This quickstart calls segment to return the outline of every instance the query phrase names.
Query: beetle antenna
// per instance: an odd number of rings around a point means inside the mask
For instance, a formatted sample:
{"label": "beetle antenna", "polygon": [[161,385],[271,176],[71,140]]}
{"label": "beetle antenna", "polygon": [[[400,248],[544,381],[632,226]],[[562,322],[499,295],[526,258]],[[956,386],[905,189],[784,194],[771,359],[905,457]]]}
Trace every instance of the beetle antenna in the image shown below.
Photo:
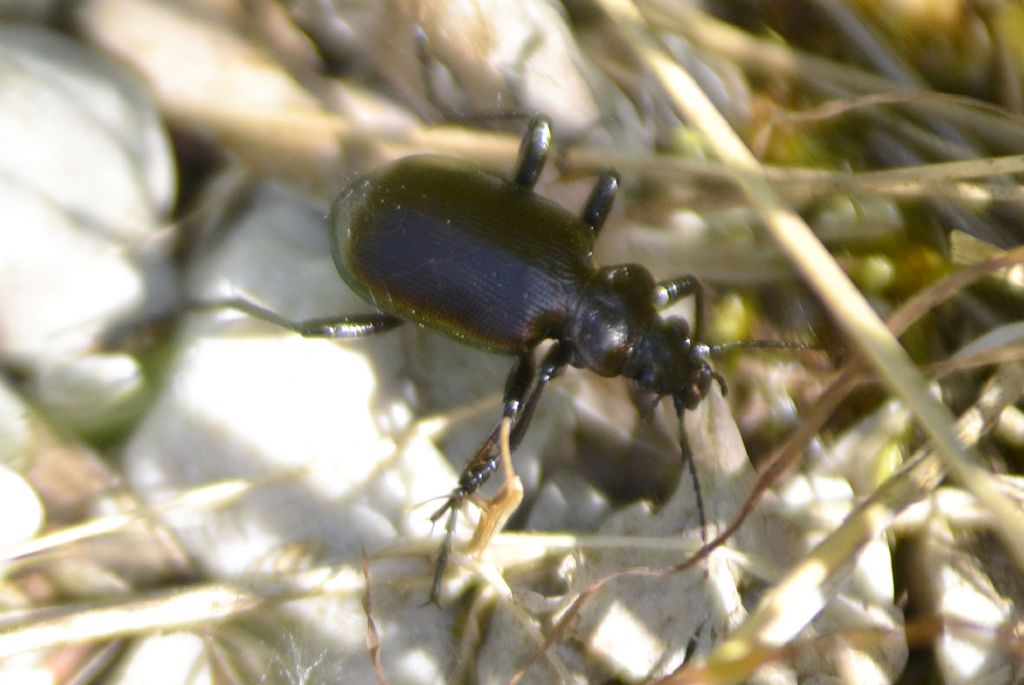
{"label": "beetle antenna", "polygon": [[769,349],[812,350],[820,350],[823,348],[819,345],[790,341],[756,340],[748,340],[746,341],[734,341],[708,346],[709,353],[713,356],[720,356],[726,353],[739,349],[750,349],[754,348]]}

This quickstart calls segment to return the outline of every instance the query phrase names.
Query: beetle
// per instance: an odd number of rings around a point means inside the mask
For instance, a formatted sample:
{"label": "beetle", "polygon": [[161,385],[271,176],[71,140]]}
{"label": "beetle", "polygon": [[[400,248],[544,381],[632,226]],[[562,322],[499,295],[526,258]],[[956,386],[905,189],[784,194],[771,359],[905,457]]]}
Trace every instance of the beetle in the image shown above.
{"label": "beetle", "polygon": [[[342,280],[378,311],[365,315],[292,322],[246,299],[235,298],[218,302],[310,337],[358,338],[389,330],[407,321],[435,329],[463,343],[516,358],[505,385],[501,420],[463,470],[456,486],[431,518],[435,522],[448,513],[446,535],[437,564],[431,598],[436,601],[453,534],[456,513],[497,468],[499,431],[503,420],[510,423],[508,447],[513,450],[521,442],[545,385],[571,365],[608,377],[625,376],[643,393],[671,398],[678,416],[697,407],[715,382],[726,393],[726,381],[708,362],[713,353],[736,346],[785,346],[761,341],[710,346],[701,342],[704,301],[701,283],[692,274],[658,282],[645,267],[635,264],[598,267],[592,261],[593,244],[609,213],[620,181],[612,170],[599,177],[579,217],[533,191],[550,152],[552,136],[548,120],[534,116],[522,140],[512,180],[506,180],[459,159],[435,155],[407,156],[352,182],[333,202],[329,221],[332,256]],[[661,310],[691,294],[695,299],[694,327],[681,317],[662,317]],[[537,348],[547,340],[554,342],[537,365]]]}

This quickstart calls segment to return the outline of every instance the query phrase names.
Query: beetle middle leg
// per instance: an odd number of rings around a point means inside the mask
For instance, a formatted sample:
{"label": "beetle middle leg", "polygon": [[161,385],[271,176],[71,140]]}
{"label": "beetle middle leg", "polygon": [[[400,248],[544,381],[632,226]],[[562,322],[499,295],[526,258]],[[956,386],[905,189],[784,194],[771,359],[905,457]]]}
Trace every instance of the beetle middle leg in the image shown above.
{"label": "beetle middle leg", "polygon": [[447,513],[448,517],[445,528],[445,536],[437,559],[430,597],[430,601],[436,603],[439,597],[441,579],[449,557],[455,530],[456,518],[463,502],[480,488],[497,468],[501,454],[499,442],[503,424],[509,423],[508,451],[512,451],[520,444],[529,425],[544,388],[548,382],[563,372],[570,360],[570,351],[567,345],[556,342],[543,359],[539,367],[535,366],[532,349],[518,357],[507,379],[504,395],[503,415],[493,430],[463,469],[457,487],[451,492],[443,505],[430,518],[435,522]]}
{"label": "beetle middle leg", "polygon": [[620,183],[619,176],[614,172],[605,172],[597,181],[588,198],[581,216],[584,223],[590,226],[595,237],[601,230],[610,211]]}
{"label": "beetle middle leg", "polygon": [[515,184],[528,189],[533,189],[542,172],[550,151],[552,136],[549,122],[545,117],[535,116],[530,121],[519,148],[518,157],[513,178]]}

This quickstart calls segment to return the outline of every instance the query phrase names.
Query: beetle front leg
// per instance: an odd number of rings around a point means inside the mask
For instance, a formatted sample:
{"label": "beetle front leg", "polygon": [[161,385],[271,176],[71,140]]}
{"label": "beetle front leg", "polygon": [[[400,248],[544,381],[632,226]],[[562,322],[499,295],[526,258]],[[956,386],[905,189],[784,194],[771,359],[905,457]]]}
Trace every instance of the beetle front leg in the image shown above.
{"label": "beetle front leg", "polygon": [[703,287],[695,275],[687,275],[658,283],[655,290],[655,304],[658,309],[663,309],[683,298],[690,295],[694,296],[694,324],[692,328],[692,341],[703,342],[705,309],[705,297]]}

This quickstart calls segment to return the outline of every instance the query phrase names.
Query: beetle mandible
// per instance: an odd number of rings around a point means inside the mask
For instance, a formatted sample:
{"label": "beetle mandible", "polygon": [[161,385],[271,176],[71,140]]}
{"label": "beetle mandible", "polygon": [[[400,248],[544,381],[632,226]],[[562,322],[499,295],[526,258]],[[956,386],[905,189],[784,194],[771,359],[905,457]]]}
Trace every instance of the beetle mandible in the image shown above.
{"label": "beetle mandible", "polygon": [[[406,321],[429,327],[469,345],[516,357],[505,386],[501,420],[462,471],[457,485],[431,520],[449,514],[445,541],[438,561],[431,598],[437,598],[459,508],[497,469],[499,432],[502,420],[510,421],[509,446],[512,450],[521,442],[545,385],[571,365],[609,377],[626,376],[644,393],[671,397],[678,415],[699,405],[714,381],[726,392],[725,380],[709,364],[711,354],[730,345],[712,347],[702,343],[703,293],[699,281],[691,275],[658,282],[646,268],[632,263],[598,268],[592,262],[593,243],[610,211],[620,180],[615,172],[600,175],[579,217],[533,191],[551,147],[551,128],[545,117],[532,118],[520,147],[513,178],[510,182],[461,160],[437,155],[409,155],[353,182],[333,202],[330,220],[330,243],[335,265],[344,282],[378,311],[367,315],[292,322],[247,300],[237,298],[218,302],[310,337],[357,338],[388,330]],[[660,310],[689,295],[695,296],[694,328],[681,317],[661,317]],[[534,358],[537,347],[548,339],[554,342],[538,365]]]}

